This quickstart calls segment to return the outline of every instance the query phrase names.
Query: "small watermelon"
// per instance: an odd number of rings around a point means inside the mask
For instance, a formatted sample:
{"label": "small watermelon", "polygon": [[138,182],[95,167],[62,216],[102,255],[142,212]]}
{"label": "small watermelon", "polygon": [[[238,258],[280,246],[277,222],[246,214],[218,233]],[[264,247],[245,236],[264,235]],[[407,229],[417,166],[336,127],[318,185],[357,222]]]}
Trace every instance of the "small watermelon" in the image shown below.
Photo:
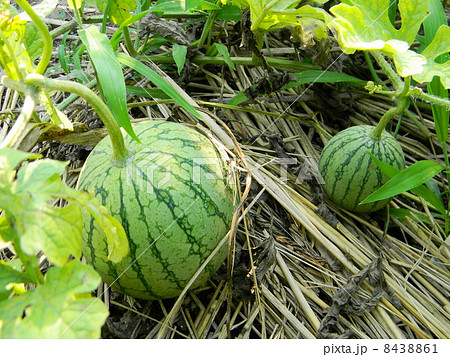
{"label": "small watermelon", "polygon": [[[223,158],[211,141],[196,130],[180,124],[162,121],[152,121],[135,125],[134,131],[142,143],[138,143],[128,136],[124,137],[130,156],[125,167],[121,168],[111,164],[112,145],[109,136],[103,139],[90,154],[81,172],[78,189],[94,192],[101,202],[122,225],[128,237],[130,252],[121,262],[115,264],[107,259],[108,253],[106,237],[93,218],[86,213],[84,219],[82,251],[88,263],[92,265],[108,285],[113,284],[112,288],[130,296],[149,300],[170,298],[178,295],[205,260],[230,229],[234,208],[231,190],[233,186],[227,182],[227,171]],[[201,286],[215,273],[226,257],[226,243],[198,277],[192,288]]]}
{"label": "small watermelon", "polygon": [[366,125],[362,125],[349,128],[340,132],[331,139],[324,148],[319,159],[319,171],[323,180],[323,187],[329,198],[339,206],[346,209],[357,212],[372,212],[380,209],[388,203],[389,199],[361,205],[358,204],[372,193],[381,187],[389,178],[378,167],[367,152],[368,151],[382,161],[403,170],[405,163],[405,159],[401,146],[393,136],[384,130],[380,140],[373,138],[371,134],[375,127]]}

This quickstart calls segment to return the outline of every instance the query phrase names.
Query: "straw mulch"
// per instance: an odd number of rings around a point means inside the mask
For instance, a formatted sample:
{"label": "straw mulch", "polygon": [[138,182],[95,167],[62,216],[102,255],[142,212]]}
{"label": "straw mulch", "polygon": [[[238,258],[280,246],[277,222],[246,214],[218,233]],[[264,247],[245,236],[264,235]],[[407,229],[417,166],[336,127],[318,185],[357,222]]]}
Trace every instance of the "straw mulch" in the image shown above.
{"label": "straw mulch", "polygon": [[[429,206],[421,199],[409,193],[395,197],[389,207],[408,209],[412,214],[403,218],[389,217],[386,210],[371,214],[355,214],[338,208],[327,199],[321,188],[316,166],[321,150],[332,135],[351,125],[374,124],[392,104],[389,98],[369,94],[363,89],[346,85],[317,84],[257,95],[255,101],[248,101],[237,107],[228,105],[229,99],[267,76],[263,68],[237,64],[234,72],[228,66],[193,65],[189,84],[178,86],[180,93],[200,107],[205,122],[199,123],[172,101],[129,96],[130,114],[136,120],[167,119],[201,127],[229,150],[232,167],[230,171],[240,182],[239,197],[241,201],[231,234],[224,242],[229,245],[228,261],[206,287],[183,294],[180,298],[153,302],[139,301],[100,287],[99,292],[111,312],[103,331],[103,337],[142,338],[316,338],[322,337],[383,338],[449,338],[450,306],[448,296],[450,282],[448,237],[443,236]],[[426,138],[409,117],[403,116],[398,139],[404,150],[408,165],[424,158],[443,162],[430,110],[412,105],[411,113],[431,134]],[[85,147],[45,143],[39,147],[51,156],[72,160],[66,181],[74,185],[86,154]],[[361,56],[341,57],[337,48],[331,47],[325,65],[334,63],[330,69],[371,79]],[[293,60],[296,54],[286,41],[281,41],[279,33],[269,35],[269,44],[276,58]],[[95,114],[80,101],[75,101],[65,111],[72,119],[95,124]],[[231,47],[232,56],[252,56],[237,44]],[[85,135],[92,141],[99,140],[103,129],[97,129]],[[435,179],[441,190],[449,186],[443,174]],[[144,81],[138,84],[144,88],[152,88],[151,84]],[[176,74],[166,67],[165,72],[175,78]],[[417,218],[419,213],[425,216],[429,222]],[[63,101],[63,96],[58,94],[54,100]],[[129,75],[128,84],[137,85]],[[395,118],[392,124],[394,129],[399,118]]]}

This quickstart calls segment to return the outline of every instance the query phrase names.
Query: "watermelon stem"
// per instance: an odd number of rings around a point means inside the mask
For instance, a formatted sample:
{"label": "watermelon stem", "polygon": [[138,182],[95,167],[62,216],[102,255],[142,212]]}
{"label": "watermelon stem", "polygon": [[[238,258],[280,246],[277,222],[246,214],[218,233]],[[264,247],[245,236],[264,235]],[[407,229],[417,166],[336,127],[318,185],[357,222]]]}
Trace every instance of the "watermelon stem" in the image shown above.
{"label": "watermelon stem", "polygon": [[38,74],[29,74],[26,78],[26,84],[42,87],[47,90],[56,90],[74,93],[86,100],[86,101],[95,111],[97,113],[104,124],[110,136],[113,150],[112,157],[112,164],[118,167],[124,167],[128,158],[129,154],[124,143],[124,139],[119,127],[113,115],[107,106],[93,91],[81,84],[76,82],[61,80],[50,79]]}
{"label": "watermelon stem", "polygon": [[377,51],[370,51],[371,54],[381,68],[389,78],[391,81],[396,91],[404,89],[403,88],[403,83],[399,75],[397,74],[389,63],[382,54],[381,52]]}
{"label": "watermelon stem", "polygon": [[407,108],[410,86],[411,78],[409,75],[405,80],[404,84],[399,88],[398,88],[395,100],[397,105],[389,110],[384,114],[375,128],[370,135],[373,139],[377,140],[381,140],[382,134],[385,129],[387,125],[394,116],[404,113]]}
{"label": "watermelon stem", "polygon": [[51,58],[53,43],[50,33],[46,25],[41,19],[34,11],[27,1],[21,0],[17,0],[16,3],[25,11],[32,21],[37,28],[40,34],[43,41],[43,50],[40,61],[35,71],[35,72],[42,75],[45,71]]}

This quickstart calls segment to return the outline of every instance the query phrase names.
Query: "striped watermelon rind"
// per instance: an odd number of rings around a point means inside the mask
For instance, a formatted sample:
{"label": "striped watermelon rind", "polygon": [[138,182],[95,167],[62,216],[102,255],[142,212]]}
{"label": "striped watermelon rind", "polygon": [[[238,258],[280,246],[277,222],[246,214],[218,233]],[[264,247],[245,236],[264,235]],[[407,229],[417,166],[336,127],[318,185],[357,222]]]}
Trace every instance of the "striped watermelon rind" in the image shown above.
{"label": "striped watermelon rind", "polygon": [[[82,252],[86,259],[99,273],[104,281],[114,289],[130,296],[150,300],[177,297],[194,274],[230,229],[234,208],[231,191],[233,186],[227,182],[226,166],[217,149],[207,137],[193,129],[180,124],[162,121],[152,121],[135,125],[134,130],[141,143],[135,141],[127,135],[124,139],[128,150],[132,153],[124,169],[111,165],[111,141],[109,137],[104,138],[90,154],[81,172],[78,188],[87,191],[92,190],[101,202],[122,225],[128,237],[130,253],[118,263],[109,262],[106,237],[93,218],[89,214],[84,215]],[[202,286],[215,273],[226,257],[227,249],[225,244],[198,277],[192,288]]]}
{"label": "striped watermelon rind", "polygon": [[324,148],[319,159],[319,171],[322,177],[324,190],[330,199],[339,206],[348,210],[358,212],[373,212],[382,208],[388,203],[389,199],[361,205],[359,203],[383,185],[389,179],[387,175],[383,174],[367,152],[371,152],[378,159],[399,169],[403,169],[405,165],[405,160],[402,148],[395,138],[384,130],[380,141],[370,136],[375,126],[363,125],[349,128],[340,132],[331,139]]}

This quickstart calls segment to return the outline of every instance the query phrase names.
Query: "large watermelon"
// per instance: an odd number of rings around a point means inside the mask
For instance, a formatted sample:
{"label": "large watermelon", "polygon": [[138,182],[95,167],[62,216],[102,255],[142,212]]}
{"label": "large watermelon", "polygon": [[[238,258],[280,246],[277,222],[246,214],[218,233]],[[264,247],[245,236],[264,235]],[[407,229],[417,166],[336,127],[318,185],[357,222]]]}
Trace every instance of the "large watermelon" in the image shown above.
{"label": "large watermelon", "polygon": [[331,200],[341,207],[356,212],[373,212],[385,206],[389,201],[388,199],[367,204],[359,205],[362,200],[382,186],[389,178],[380,170],[367,152],[368,151],[382,161],[400,169],[404,168],[405,160],[401,146],[392,135],[383,130],[380,141],[370,135],[375,127],[366,125],[362,125],[349,128],[340,132],[331,139],[324,148],[319,159],[319,171],[323,180],[323,188]]}
{"label": "large watermelon", "polygon": [[[84,215],[83,244],[82,250],[86,259],[100,274],[105,282],[120,292],[142,299],[163,299],[177,296],[230,228],[234,208],[230,186],[227,182],[227,174],[223,159],[211,141],[198,131],[180,124],[161,121],[153,121],[135,125],[134,130],[141,144],[125,135],[125,144],[131,154],[124,168],[111,165],[111,141],[108,136],[96,146],[89,156],[81,173],[78,188],[87,191],[93,190],[104,206],[122,223],[129,240],[130,254],[116,265],[107,259],[108,254],[106,237],[92,217],[88,214]],[[227,253],[225,244],[195,282],[194,287],[202,286],[224,261]]]}

